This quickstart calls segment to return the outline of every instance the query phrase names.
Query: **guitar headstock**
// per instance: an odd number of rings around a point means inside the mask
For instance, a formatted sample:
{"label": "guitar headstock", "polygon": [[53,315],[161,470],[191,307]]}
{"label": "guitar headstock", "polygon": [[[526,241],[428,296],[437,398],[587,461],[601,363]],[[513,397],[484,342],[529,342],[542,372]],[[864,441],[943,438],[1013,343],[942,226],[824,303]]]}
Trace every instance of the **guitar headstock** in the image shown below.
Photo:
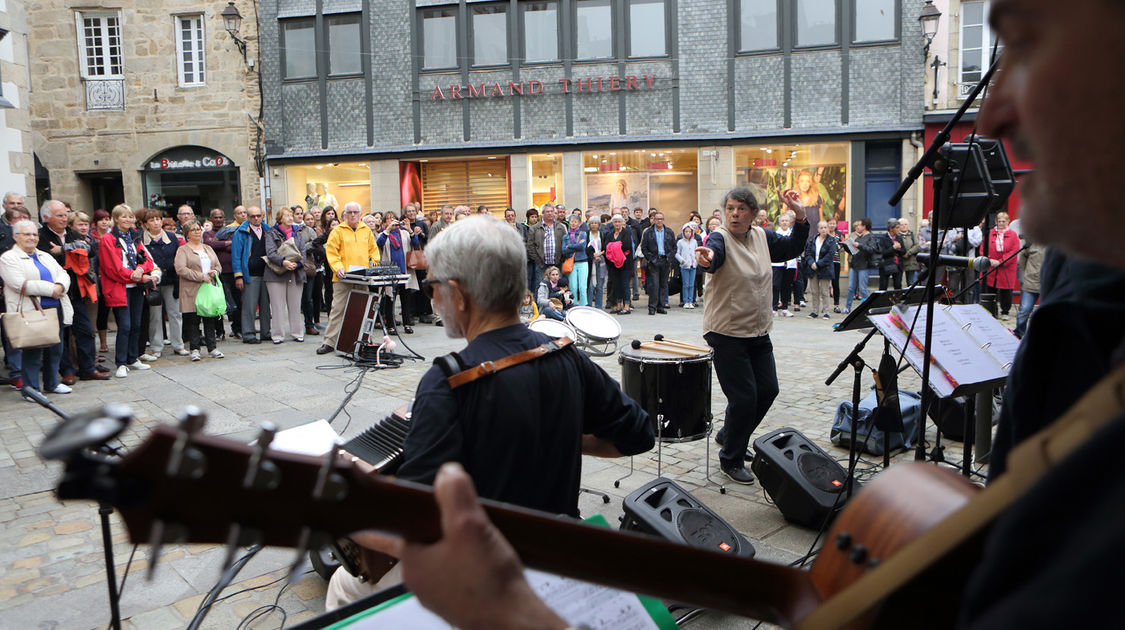
{"label": "guitar headstock", "polygon": [[318,548],[354,531],[376,527],[417,540],[436,540],[439,536],[437,510],[429,489],[366,474],[336,448],[320,458],[269,449],[276,427],[266,424],[254,445],[201,433],[206,418],[199,409],[188,407],[177,426],[161,425],[140,445],[115,463],[104,457],[71,456],[58,492],[60,499],[93,499],[118,509],[134,543],[208,543],[244,546],[255,544],[296,548],[299,560],[308,549]]}

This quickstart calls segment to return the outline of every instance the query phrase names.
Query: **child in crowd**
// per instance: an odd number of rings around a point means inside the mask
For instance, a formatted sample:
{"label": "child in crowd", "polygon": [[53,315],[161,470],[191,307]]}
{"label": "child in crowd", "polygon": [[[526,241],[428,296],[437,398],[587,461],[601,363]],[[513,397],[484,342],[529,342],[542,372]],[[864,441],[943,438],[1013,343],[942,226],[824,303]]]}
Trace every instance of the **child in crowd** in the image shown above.
{"label": "child in crowd", "polygon": [[538,310],[534,302],[533,296],[530,291],[526,291],[524,297],[523,301],[520,307],[519,312],[520,321],[525,325],[534,320],[538,317]]}

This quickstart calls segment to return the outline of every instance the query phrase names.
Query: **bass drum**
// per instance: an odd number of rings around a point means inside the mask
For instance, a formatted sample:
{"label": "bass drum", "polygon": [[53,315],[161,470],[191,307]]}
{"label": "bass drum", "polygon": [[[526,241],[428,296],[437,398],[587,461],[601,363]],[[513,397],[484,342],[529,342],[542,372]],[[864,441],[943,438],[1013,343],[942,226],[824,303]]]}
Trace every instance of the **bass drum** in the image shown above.
{"label": "bass drum", "polygon": [[650,416],[659,440],[666,442],[686,442],[704,438],[711,429],[711,367],[713,351],[695,353],[691,351],[677,350],[694,356],[667,353],[643,347],[638,349],[626,347],[619,352],[618,359],[622,367],[621,380],[623,391],[641,405]]}
{"label": "bass drum", "polygon": [[541,317],[528,323],[529,329],[546,335],[551,338],[556,339],[563,337],[567,337],[575,341],[577,336],[573,328],[563,322],[545,317]]}

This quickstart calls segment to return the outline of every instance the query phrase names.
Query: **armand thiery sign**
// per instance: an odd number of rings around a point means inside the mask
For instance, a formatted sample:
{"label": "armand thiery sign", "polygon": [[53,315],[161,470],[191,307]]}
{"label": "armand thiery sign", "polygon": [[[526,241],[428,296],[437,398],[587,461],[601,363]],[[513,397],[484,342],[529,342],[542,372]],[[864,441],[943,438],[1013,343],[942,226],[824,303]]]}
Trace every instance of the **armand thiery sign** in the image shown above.
{"label": "armand thiery sign", "polygon": [[[515,82],[510,81],[505,84],[499,82],[461,85],[435,86],[431,95],[431,101],[504,97],[543,94],[544,84],[537,80]],[[559,88],[558,93],[574,93],[578,94],[620,91],[633,91],[652,90],[657,80],[655,75],[629,75],[625,76],[603,76],[576,78],[562,78],[557,81]]]}

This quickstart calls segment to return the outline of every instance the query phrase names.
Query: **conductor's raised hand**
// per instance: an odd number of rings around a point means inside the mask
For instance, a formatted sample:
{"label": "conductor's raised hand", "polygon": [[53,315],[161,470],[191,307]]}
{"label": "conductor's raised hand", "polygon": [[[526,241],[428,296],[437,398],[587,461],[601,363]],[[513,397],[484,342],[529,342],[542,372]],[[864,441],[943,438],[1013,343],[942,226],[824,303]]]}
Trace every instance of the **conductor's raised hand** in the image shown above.
{"label": "conductor's raised hand", "polygon": [[714,252],[711,248],[705,247],[696,247],[694,251],[696,257],[696,261],[698,265],[705,268],[709,268],[714,258]]}
{"label": "conductor's raised hand", "polygon": [[796,221],[803,221],[806,217],[805,209],[801,202],[799,193],[793,189],[786,189],[781,195],[781,199],[787,208],[794,213]]}

